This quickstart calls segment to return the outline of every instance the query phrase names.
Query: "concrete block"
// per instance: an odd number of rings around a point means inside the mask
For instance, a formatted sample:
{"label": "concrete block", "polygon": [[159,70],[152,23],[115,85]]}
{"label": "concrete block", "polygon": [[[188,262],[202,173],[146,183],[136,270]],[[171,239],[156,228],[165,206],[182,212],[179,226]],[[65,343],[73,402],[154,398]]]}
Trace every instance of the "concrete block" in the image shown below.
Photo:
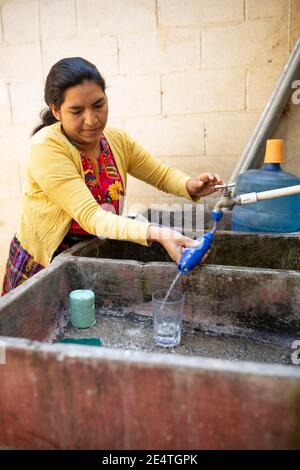
{"label": "concrete block", "polygon": [[272,93],[276,83],[282,71],[282,65],[273,64],[269,64],[265,66],[252,68],[248,71],[247,76],[247,109],[252,110],[262,110]]}
{"label": "concrete block", "polygon": [[287,148],[288,140],[287,142],[288,124],[288,116],[284,115],[283,115],[280,120],[273,133],[271,138],[276,139],[283,139],[285,143],[284,142],[284,147],[285,161],[287,161]]}
{"label": "concrete block", "polygon": [[159,115],[161,110],[160,77],[156,75],[144,75],[142,76],[126,76],[110,77],[107,81],[107,94],[109,101],[110,117],[121,117]]}
{"label": "concrete block", "polygon": [[180,72],[169,74],[162,77],[163,108],[163,112],[167,114],[208,112],[230,110],[242,110],[245,106],[245,69],[235,68],[233,69],[213,70]]}
{"label": "concrete block", "polygon": [[44,68],[46,75],[54,63],[65,57],[80,56],[90,61],[95,64],[104,77],[108,74],[114,75],[118,73],[118,68],[117,45],[116,38],[112,37],[76,36],[77,37],[64,38],[63,41],[60,39],[50,39],[43,42],[43,48]]}
{"label": "concrete block", "polygon": [[299,132],[300,126],[300,104],[296,105],[291,105],[291,110],[287,118],[287,134],[285,147],[286,153],[286,164],[283,166],[290,171],[300,176],[299,164],[300,158]]}
{"label": "concrete block", "polygon": [[291,0],[290,17],[290,30],[289,47],[290,51],[293,48],[294,44],[299,36],[300,34],[300,0]]}
{"label": "concrete block", "polygon": [[[16,194],[9,195],[9,192],[7,192],[7,196],[0,194],[0,233],[8,239],[12,238],[13,234],[16,230],[20,212],[21,206],[21,200],[20,196],[16,198]],[[1,172],[7,169],[3,167],[3,163],[0,163]],[[8,176],[8,174],[5,175]]]}
{"label": "concrete block", "polygon": [[0,149],[0,161],[6,162],[13,161],[23,161],[27,158],[28,152],[28,144],[30,137],[30,135],[33,129],[31,125],[17,124],[9,124],[0,126],[0,140],[1,144]]}
{"label": "concrete block", "polygon": [[0,124],[7,124],[11,122],[11,115],[9,97],[9,90],[8,85],[5,81],[0,81]]}
{"label": "concrete block", "polygon": [[158,11],[159,25],[162,26],[198,25],[213,23],[221,23],[235,21],[240,21],[244,19],[244,2],[241,0],[220,0],[216,1],[204,0],[186,0],[183,7],[182,0],[158,0]]}
{"label": "concrete block", "polygon": [[40,122],[39,115],[42,109],[46,107],[46,105],[43,98],[44,90],[41,82],[31,83],[33,82],[16,82],[11,84],[10,88],[12,109],[13,122],[18,124],[22,123],[31,124],[32,128]]}
{"label": "concrete block", "polygon": [[207,155],[206,160],[206,164],[203,169],[203,172],[208,171],[219,174],[225,181],[228,181],[238,160],[239,155],[226,155],[220,154],[222,155]]}
{"label": "concrete block", "polygon": [[9,42],[22,44],[28,42],[32,42],[36,41],[38,37],[37,22],[37,15],[36,0],[13,0],[8,2],[3,2],[2,7],[4,34],[5,41]]}
{"label": "concrete block", "polygon": [[139,32],[153,30],[156,28],[156,15],[155,0],[126,0],[126,3],[122,0],[113,0],[107,2],[96,0],[77,0],[77,9],[79,30],[80,36],[89,33],[105,33],[116,34],[130,32]]}
{"label": "concrete block", "polygon": [[238,25],[211,27],[204,30],[202,34],[203,52],[203,64],[205,68],[230,67],[267,65],[269,63],[284,63],[287,57],[287,21],[280,19],[261,20],[249,21]]}
{"label": "concrete block", "polygon": [[246,17],[249,19],[266,18],[270,18],[287,16],[289,12],[289,3],[285,0],[265,0],[262,2],[258,0],[247,0],[246,5]]}
{"label": "concrete block", "polygon": [[210,114],[205,117],[207,138],[206,149],[207,155],[240,155],[248,141],[255,127],[260,114],[255,112],[241,112],[237,113],[226,113]]}
{"label": "concrete block", "polygon": [[119,40],[120,50],[120,67],[121,73],[151,73],[168,72],[180,70],[196,69],[200,68],[201,63],[200,42],[200,35],[199,31],[191,29],[161,29],[156,32],[152,32],[126,35],[121,35]]}
{"label": "concrete block", "polygon": [[[296,101],[295,103],[289,103],[289,105],[287,109],[287,114],[289,124],[291,121],[296,123],[296,125],[300,125],[300,102]],[[300,87],[297,88],[297,94],[294,96],[298,99],[296,100],[300,100]]]}
{"label": "concrete block", "polygon": [[164,205],[164,209],[171,208],[175,204],[182,206],[189,203],[187,199],[167,193],[158,190],[152,186],[145,183],[134,178],[130,177],[128,186],[126,202],[127,204],[126,208],[128,214],[137,213],[141,213],[146,212],[148,208],[154,207],[157,209],[157,205]]}
{"label": "concrete block", "polygon": [[[15,197],[20,195],[20,184],[18,163],[14,161],[0,161],[0,198],[6,198]],[[11,212],[9,216],[14,216]]]}
{"label": "concrete block", "polygon": [[125,130],[139,142],[150,152],[154,155],[198,155],[204,153],[204,133],[203,118],[200,116],[195,116],[161,117],[157,117],[131,118],[125,119]]}
{"label": "concrete block", "polygon": [[153,198],[155,197],[158,190],[154,187],[144,182],[129,175],[128,174],[127,185],[127,194],[130,196],[138,198],[138,202],[140,203],[141,202],[141,198],[146,197]]}
{"label": "concrete block", "polygon": [[237,161],[238,156],[234,155],[202,155],[200,156],[195,156],[191,157],[187,156],[183,157],[162,157],[161,159],[164,163],[168,165],[176,168],[184,172],[193,177],[195,177],[205,172],[210,172],[219,174],[223,179],[228,180]]}
{"label": "concrete block", "polygon": [[[164,157],[158,157],[162,162],[172,168],[177,169],[192,177],[196,177],[205,172],[209,171],[213,173],[217,173],[227,180],[229,179],[237,159],[237,157],[232,155],[228,156],[221,155],[215,156],[201,156]],[[127,196],[129,204],[144,204],[155,203],[159,200],[171,200],[178,196],[176,196],[159,191],[155,188],[129,175],[128,180]],[[180,198],[180,200],[187,202],[185,198]]]}
{"label": "concrete block", "polygon": [[1,3],[0,6],[0,41],[1,43],[4,39],[3,32],[3,17]]}
{"label": "concrete block", "polygon": [[197,155],[191,156],[187,155],[181,156],[177,156],[159,156],[159,159],[165,164],[170,167],[175,168],[187,174],[192,177],[196,176],[204,171],[205,165],[207,160],[206,156],[202,155]]}
{"label": "concrete block", "polygon": [[42,70],[39,46],[36,44],[21,44],[23,45],[7,46],[0,47],[0,80],[14,81],[25,80],[42,80]]}
{"label": "concrete block", "polygon": [[[76,34],[76,23],[75,4],[74,0],[39,0],[40,28],[40,33],[42,38],[62,37]],[[53,25],[55,25],[55,33],[53,29]]]}
{"label": "concrete block", "polygon": [[108,120],[106,128],[107,127],[114,127],[122,129],[125,129],[125,120],[123,118],[111,117],[109,115],[109,120]]}

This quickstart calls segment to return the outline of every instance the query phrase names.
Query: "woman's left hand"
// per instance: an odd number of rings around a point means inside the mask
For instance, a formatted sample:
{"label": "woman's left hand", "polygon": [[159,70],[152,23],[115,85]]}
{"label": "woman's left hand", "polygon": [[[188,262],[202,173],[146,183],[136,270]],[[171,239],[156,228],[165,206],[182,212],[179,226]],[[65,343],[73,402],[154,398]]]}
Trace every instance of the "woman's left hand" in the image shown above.
{"label": "woman's left hand", "polygon": [[206,196],[215,192],[216,191],[224,191],[221,189],[215,189],[215,185],[224,185],[225,183],[223,179],[217,174],[213,174],[209,172],[201,174],[195,178],[192,178],[187,182],[186,187],[191,197],[192,196]]}

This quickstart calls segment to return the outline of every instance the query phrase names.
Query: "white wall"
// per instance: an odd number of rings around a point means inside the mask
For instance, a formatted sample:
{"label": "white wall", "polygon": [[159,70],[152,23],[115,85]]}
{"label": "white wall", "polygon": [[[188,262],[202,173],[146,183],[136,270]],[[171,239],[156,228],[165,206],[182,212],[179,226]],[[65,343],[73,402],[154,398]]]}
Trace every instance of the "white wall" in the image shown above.
{"label": "white wall", "polygon": [[[254,127],[300,31],[300,0],[42,0],[0,0],[0,279],[6,259],[9,242],[16,228],[26,159],[26,143],[43,105],[43,83],[51,65],[63,57],[80,55],[94,62],[107,80],[110,105],[110,123],[124,128],[164,162],[194,175],[206,170],[215,171],[228,178]],[[300,148],[299,143],[300,106],[291,106],[274,135],[287,140],[287,168],[299,173]],[[176,199],[130,178],[128,194],[130,203],[172,202]]]}

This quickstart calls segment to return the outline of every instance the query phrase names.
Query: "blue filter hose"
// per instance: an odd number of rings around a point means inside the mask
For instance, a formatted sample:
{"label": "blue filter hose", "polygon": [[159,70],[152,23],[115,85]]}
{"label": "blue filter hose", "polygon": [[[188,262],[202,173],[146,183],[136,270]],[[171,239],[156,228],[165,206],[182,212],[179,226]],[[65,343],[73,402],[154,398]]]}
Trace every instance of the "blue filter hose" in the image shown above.
{"label": "blue filter hose", "polygon": [[201,263],[202,259],[209,249],[214,239],[214,233],[217,227],[217,223],[220,221],[223,216],[223,212],[214,210],[211,213],[211,217],[214,222],[214,226],[212,231],[206,233],[198,239],[199,245],[194,248],[186,248],[182,256],[178,265],[178,270],[184,275],[188,274],[192,270]]}
{"label": "blue filter hose", "polygon": [[214,236],[213,232],[208,232],[198,239],[199,245],[194,248],[187,248],[184,252],[182,256],[178,265],[179,270],[183,275],[188,274],[192,270],[198,265],[199,265],[203,257],[209,249],[214,239]]}

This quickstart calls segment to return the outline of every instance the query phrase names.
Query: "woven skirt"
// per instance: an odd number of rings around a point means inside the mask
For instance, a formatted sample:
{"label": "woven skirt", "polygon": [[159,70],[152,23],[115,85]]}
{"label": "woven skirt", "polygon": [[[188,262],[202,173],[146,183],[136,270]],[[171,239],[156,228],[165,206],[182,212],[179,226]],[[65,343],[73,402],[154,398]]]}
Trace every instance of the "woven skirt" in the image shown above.
{"label": "woven skirt", "polygon": [[[2,292],[2,296],[18,286],[44,268],[44,266],[36,262],[33,257],[22,247],[15,235],[11,242],[9,252],[4,278]],[[94,235],[77,235],[67,234],[66,236],[53,255],[52,259],[59,254],[75,245],[75,244],[88,239],[94,238]]]}
{"label": "woven skirt", "polygon": [[11,242],[9,252],[4,278],[2,291],[2,295],[7,293],[22,283],[45,267],[39,264],[40,263],[35,262],[33,257],[22,247],[15,235]]}

